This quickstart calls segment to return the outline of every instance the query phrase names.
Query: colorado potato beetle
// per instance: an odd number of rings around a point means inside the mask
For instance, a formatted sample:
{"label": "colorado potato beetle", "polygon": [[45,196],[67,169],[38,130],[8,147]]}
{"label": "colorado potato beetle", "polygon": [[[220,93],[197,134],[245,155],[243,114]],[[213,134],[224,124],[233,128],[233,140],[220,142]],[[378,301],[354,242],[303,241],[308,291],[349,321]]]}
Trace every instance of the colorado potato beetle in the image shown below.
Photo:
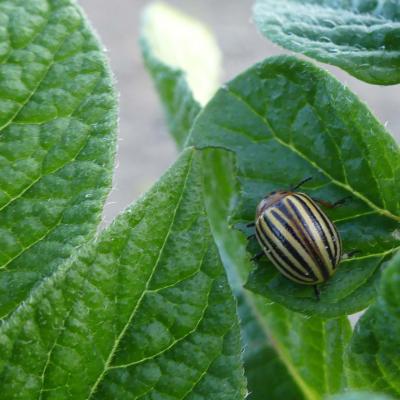
{"label": "colorado potato beetle", "polygon": [[262,199],[257,205],[255,222],[248,226],[255,226],[255,236],[263,251],[252,259],[256,259],[265,254],[282,275],[295,282],[304,285],[313,285],[318,299],[319,297],[318,284],[325,282],[334,274],[342,256],[342,242],[339,233],[334,224],[322,210],[317,203],[333,208],[343,203],[346,199],[341,200],[333,204],[313,199],[304,193],[295,190],[312,178],[307,178],[288,191],[280,191],[272,192]]}

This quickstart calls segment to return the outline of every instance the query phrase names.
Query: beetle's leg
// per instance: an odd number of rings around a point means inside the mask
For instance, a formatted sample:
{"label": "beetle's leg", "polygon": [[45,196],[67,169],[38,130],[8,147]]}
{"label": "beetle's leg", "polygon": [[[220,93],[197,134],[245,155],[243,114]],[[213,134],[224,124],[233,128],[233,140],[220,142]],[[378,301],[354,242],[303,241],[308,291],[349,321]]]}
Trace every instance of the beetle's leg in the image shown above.
{"label": "beetle's leg", "polygon": [[290,189],[290,191],[295,191],[299,188],[305,183],[311,180],[312,178],[313,177],[308,177],[304,179],[298,183],[294,186],[293,185]]}
{"label": "beetle's leg", "polygon": [[246,223],[246,227],[250,228],[251,227],[255,227],[256,223],[255,225],[255,222],[252,222],[247,224]]}
{"label": "beetle's leg", "polygon": [[263,252],[261,252],[257,254],[250,259],[252,261],[256,261],[263,257],[266,254]]}
{"label": "beetle's leg", "polygon": [[316,296],[316,298],[319,302],[320,298],[320,291],[317,285],[314,285],[313,288],[314,288],[314,292]]}
{"label": "beetle's leg", "polygon": [[348,259],[352,257],[356,254],[361,253],[361,251],[356,249],[343,254],[342,258]]}
{"label": "beetle's leg", "polygon": [[314,201],[327,208],[332,209],[342,206],[347,200],[351,198],[351,196],[347,196],[347,197],[341,199],[333,203],[320,199],[314,198],[312,198]]}
{"label": "beetle's leg", "polygon": [[246,237],[248,238],[245,239],[250,240],[256,237],[256,234],[252,234]]}
{"label": "beetle's leg", "polygon": [[352,198],[352,196],[347,196],[337,201],[332,204],[333,208],[339,207],[346,203],[346,202]]}

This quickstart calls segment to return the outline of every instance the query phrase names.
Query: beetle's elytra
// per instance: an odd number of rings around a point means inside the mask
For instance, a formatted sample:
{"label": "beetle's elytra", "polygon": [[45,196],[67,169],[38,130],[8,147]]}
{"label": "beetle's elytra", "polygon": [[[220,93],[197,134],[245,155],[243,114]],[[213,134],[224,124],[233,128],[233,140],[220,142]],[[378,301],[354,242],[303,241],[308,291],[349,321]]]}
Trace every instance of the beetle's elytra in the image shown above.
{"label": "beetle's elytra", "polygon": [[342,257],[342,243],[338,232],[334,224],[312,199],[304,193],[292,191],[278,191],[270,194],[263,199],[257,207],[255,224],[256,230],[256,237],[265,254],[281,273],[289,279],[300,284],[309,285],[315,285],[327,281],[334,273]]}

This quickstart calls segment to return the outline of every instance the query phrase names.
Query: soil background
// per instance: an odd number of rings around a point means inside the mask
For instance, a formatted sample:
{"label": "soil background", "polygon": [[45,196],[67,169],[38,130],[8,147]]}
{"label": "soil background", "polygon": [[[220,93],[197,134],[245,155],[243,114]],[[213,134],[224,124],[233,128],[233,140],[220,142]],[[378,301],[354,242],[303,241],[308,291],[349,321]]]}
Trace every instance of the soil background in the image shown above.
{"label": "soil background", "polygon": [[[120,115],[119,144],[113,189],[105,209],[104,223],[108,224],[116,215],[150,187],[174,161],[177,155],[173,142],[169,137],[165,126],[161,107],[151,82],[144,68],[138,44],[141,11],[150,2],[145,0],[77,0],[85,11],[107,50],[120,94]],[[223,55],[223,81],[227,81],[253,64],[267,57],[288,52],[274,45],[259,34],[251,20],[251,12],[252,0],[167,0],[166,2],[205,22],[215,34]],[[359,81],[336,68],[320,64],[324,68],[328,69],[353,90],[372,110],[400,142],[400,85],[385,87],[370,85]]]}

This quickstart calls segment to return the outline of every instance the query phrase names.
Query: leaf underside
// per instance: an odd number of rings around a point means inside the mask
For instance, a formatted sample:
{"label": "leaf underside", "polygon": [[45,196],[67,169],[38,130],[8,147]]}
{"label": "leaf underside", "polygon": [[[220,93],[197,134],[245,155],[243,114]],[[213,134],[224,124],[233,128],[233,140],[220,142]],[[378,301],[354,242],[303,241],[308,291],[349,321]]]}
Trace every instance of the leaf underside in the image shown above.
{"label": "leaf underside", "polygon": [[27,298],[30,289],[53,271],[70,256],[73,250],[93,235],[100,220],[103,204],[111,186],[117,118],[116,99],[108,67],[101,48],[80,10],[73,2],[66,0],[0,1],[0,249],[0,318],[5,317]]}
{"label": "leaf underside", "polygon": [[107,399],[244,399],[245,389],[240,359],[241,349],[234,301],[211,235],[203,203],[201,160],[196,151],[188,149],[152,190],[124,213],[94,242],[83,246],[78,255],[34,291],[29,301],[17,310],[0,329],[0,379],[3,398],[45,399]]}
{"label": "leaf underside", "polygon": [[340,67],[357,78],[373,84],[387,85],[400,83],[400,14],[398,2],[390,0],[284,0],[257,0],[253,10],[253,17],[259,30],[272,41],[290,50],[295,51],[324,62]]}
{"label": "leaf underside", "polygon": [[[354,94],[328,74],[309,63],[292,57],[283,56],[269,59],[251,68],[220,89],[196,120],[189,139],[189,144],[201,147],[220,147],[235,152],[237,159],[237,176],[241,186],[240,200],[233,221],[250,235],[243,225],[254,220],[256,205],[270,191],[285,189],[307,177],[314,178],[301,189],[313,197],[333,202],[351,195],[351,200],[343,207],[326,211],[336,225],[342,237],[345,252],[357,248],[361,255],[342,262],[333,278],[321,286],[321,300],[316,300],[311,287],[295,284],[279,274],[269,262],[260,260],[246,287],[295,311],[329,317],[350,314],[363,309],[375,298],[375,285],[381,263],[399,247],[400,204],[398,200],[398,188],[400,184],[400,153],[397,144]],[[259,252],[257,243],[251,242],[248,249],[254,254]]]}

